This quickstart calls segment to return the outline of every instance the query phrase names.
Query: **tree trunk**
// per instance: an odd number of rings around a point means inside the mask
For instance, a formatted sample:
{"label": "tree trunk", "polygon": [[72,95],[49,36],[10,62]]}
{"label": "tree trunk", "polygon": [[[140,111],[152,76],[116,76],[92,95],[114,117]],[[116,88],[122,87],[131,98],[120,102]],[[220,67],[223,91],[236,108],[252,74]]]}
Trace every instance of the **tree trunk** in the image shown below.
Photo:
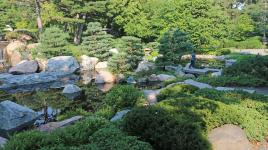
{"label": "tree trunk", "polygon": [[[81,43],[81,39],[84,26],[84,24],[82,23],[78,23],[76,27],[76,29],[74,37],[74,43],[78,45],[79,44]],[[82,18],[85,20],[86,18],[86,14],[83,14]],[[80,19],[80,15],[77,15],[77,18]]]}
{"label": "tree trunk", "polygon": [[37,19],[37,24],[39,32],[39,34],[42,32],[43,28],[41,17],[40,8],[40,0],[35,0],[35,7]]}

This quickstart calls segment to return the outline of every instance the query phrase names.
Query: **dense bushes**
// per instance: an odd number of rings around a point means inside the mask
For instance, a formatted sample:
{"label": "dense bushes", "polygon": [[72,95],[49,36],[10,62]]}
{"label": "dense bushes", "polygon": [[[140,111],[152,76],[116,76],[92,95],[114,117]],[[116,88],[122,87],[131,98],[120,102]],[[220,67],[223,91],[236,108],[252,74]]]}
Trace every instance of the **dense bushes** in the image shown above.
{"label": "dense bushes", "polygon": [[140,136],[143,140],[148,142],[152,144],[155,149],[160,150],[167,149],[171,150],[186,149],[202,149],[207,150],[211,148],[208,142],[202,134],[201,127],[189,120],[185,117],[188,117],[183,114],[181,115],[171,114],[167,111],[161,108],[153,107],[147,108],[137,108],[128,113],[124,120],[123,125],[124,130],[133,135]]}
{"label": "dense bushes", "polygon": [[141,92],[133,86],[131,85],[118,85],[114,87],[106,94],[105,100],[106,104],[107,104],[117,111],[123,108],[129,107],[133,107],[138,100],[143,99],[143,93]]}
{"label": "dense bushes", "polygon": [[64,149],[79,150],[83,149],[96,150],[109,150],[115,148],[121,149],[125,147],[131,150],[150,150],[151,146],[147,143],[138,141],[136,137],[127,136],[118,129],[113,126],[106,120],[102,118],[91,116],[82,121],[70,126],[63,129],[59,129],[51,133],[47,133],[36,131],[28,131],[20,133],[12,137],[9,142],[5,145],[4,150],[36,150],[38,149],[49,150],[53,149],[58,150]]}
{"label": "dense bushes", "polygon": [[240,75],[245,75],[243,74],[249,75],[253,77],[256,77],[262,79],[266,81],[268,81],[268,56],[257,56],[257,57],[245,60],[243,60],[229,67],[224,70],[224,74],[235,76]]}
{"label": "dense bushes", "polygon": [[252,37],[245,40],[246,41],[242,41],[226,40],[224,42],[224,46],[225,48],[229,48],[233,47],[231,48],[247,49],[254,49],[263,48],[263,46],[260,40],[260,37]]}
{"label": "dense bushes", "polygon": [[264,86],[267,84],[267,81],[252,76],[246,75],[239,75],[235,76],[222,76],[216,77],[206,76],[202,76],[198,77],[197,81],[209,84],[213,86],[251,86],[255,87]]}

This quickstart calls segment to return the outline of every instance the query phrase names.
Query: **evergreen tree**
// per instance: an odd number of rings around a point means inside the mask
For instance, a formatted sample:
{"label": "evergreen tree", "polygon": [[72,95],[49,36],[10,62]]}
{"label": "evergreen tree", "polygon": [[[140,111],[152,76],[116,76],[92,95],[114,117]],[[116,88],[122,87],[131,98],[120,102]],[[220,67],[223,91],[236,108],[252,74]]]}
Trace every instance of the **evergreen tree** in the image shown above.
{"label": "evergreen tree", "polygon": [[118,49],[121,51],[117,54],[113,54],[115,55],[110,59],[108,64],[111,71],[115,73],[125,73],[129,71],[132,71],[137,68],[139,61],[141,61],[144,55],[144,53],[142,49],[141,40],[141,39],[134,37],[129,36],[125,36],[120,39]]}
{"label": "evergreen tree", "polygon": [[90,22],[87,27],[87,30],[85,31],[83,40],[82,44],[81,49],[84,50],[88,51],[88,55],[91,56],[99,58],[101,60],[107,60],[110,55],[109,49],[112,48],[111,44],[113,39],[111,35],[106,33],[99,22]]}
{"label": "evergreen tree", "polygon": [[48,58],[50,58],[56,56],[64,55],[68,55],[70,54],[67,49],[68,42],[67,40],[69,37],[68,33],[63,32],[62,30],[57,27],[53,26],[53,27],[48,28],[41,34],[40,39],[40,46],[39,46],[34,50],[34,54],[38,56],[42,56]]}
{"label": "evergreen tree", "polygon": [[186,53],[194,50],[194,46],[190,41],[186,33],[183,32],[178,29],[171,29],[165,33],[160,40],[159,51],[160,54],[162,54],[162,57],[159,57],[156,62],[157,62],[158,65],[163,67],[167,65],[173,65],[179,62],[180,62],[181,56]]}

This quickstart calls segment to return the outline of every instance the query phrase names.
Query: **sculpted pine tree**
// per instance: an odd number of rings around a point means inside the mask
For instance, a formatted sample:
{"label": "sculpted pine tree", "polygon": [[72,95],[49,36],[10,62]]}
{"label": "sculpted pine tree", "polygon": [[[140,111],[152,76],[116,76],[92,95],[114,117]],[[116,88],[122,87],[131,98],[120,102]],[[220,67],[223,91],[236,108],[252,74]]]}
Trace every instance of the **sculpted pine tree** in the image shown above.
{"label": "sculpted pine tree", "polygon": [[40,39],[40,46],[37,47],[34,52],[36,54],[34,55],[39,55],[44,57],[49,58],[56,56],[65,55],[69,55],[68,50],[66,47],[68,45],[68,41],[67,40],[69,37],[68,33],[63,32],[62,30],[57,27],[52,27],[48,28],[41,34]]}
{"label": "sculpted pine tree", "polygon": [[107,60],[110,55],[110,54],[109,50],[113,47],[111,45],[113,38],[112,40],[112,35],[109,34],[105,31],[104,30],[99,22],[90,22],[87,27],[87,30],[85,31],[83,40],[81,48],[83,50],[88,51],[88,55],[94,57],[96,57],[103,61],[103,60]]}

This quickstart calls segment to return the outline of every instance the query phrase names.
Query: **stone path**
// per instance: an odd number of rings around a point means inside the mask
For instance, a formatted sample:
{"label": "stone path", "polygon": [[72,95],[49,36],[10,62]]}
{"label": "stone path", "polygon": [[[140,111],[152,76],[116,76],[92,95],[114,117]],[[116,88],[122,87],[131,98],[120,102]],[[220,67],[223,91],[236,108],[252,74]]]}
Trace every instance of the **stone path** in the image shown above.
{"label": "stone path", "polygon": [[213,147],[213,150],[253,150],[253,146],[252,145],[247,138],[247,137],[244,131],[239,127],[234,125],[228,124],[227,124],[220,127],[216,128],[209,132],[208,138],[211,143]]}

